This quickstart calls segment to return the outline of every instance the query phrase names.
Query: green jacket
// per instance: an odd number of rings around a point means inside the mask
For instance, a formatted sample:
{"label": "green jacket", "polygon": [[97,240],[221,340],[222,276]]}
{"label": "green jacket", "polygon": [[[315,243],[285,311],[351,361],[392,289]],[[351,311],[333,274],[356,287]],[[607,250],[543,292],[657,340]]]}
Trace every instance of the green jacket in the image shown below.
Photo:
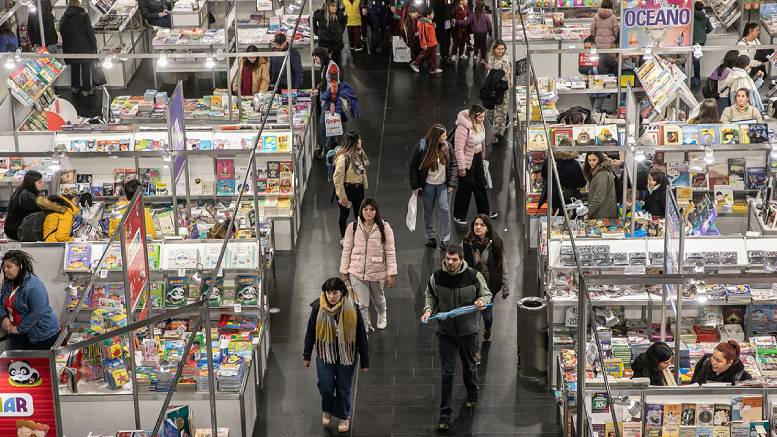
{"label": "green jacket", "polygon": [[709,19],[704,10],[697,10],[694,12],[693,29],[693,39],[692,44],[696,44],[705,45],[707,38],[707,34],[711,32],[713,28]]}
{"label": "green jacket", "polygon": [[605,161],[597,166],[589,182],[588,197],[588,215],[590,219],[604,219],[617,218],[617,198],[612,167],[610,161]]}
{"label": "green jacket", "polygon": [[[485,304],[491,303],[491,293],[485,280],[481,273],[468,267],[466,261],[462,261],[462,265],[459,271],[455,273],[449,273],[444,266],[432,274],[427,285],[425,293],[426,301],[424,312],[429,311],[433,313],[450,311],[456,308],[472,305],[479,299]],[[461,336],[470,335],[480,331],[481,317],[480,310],[475,312],[437,321],[437,329],[438,333],[451,336]]]}

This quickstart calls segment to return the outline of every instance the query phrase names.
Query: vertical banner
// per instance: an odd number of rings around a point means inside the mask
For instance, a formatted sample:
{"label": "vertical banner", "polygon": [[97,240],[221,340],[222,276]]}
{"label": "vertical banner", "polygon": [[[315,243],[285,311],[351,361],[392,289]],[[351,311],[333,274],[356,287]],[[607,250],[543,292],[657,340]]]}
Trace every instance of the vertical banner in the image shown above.
{"label": "vertical banner", "polygon": [[173,171],[173,185],[176,184],[183,169],[185,162],[185,158],[184,154],[176,152],[185,151],[186,145],[185,125],[184,102],[181,82],[179,82],[174,91],[168,103],[168,117],[167,124],[169,135],[169,148],[174,152]]}
{"label": "vertical banner", "polygon": [[38,436],[53,437],[57,436],[57,426],[54,395],[53,391],[57,386],[52,384],[50,363],[49,358],[36,356],[25,356],[23,352],[13,357],[0,357],[0,436]]}
{"label": "vertical banner", "polygon": [[[145,215],[143,205],[143,197],[140,191],[133,199],[127,211],[123,227],[123,238],[122,243],[126,256],[124,260],[125,270],[125,287],[129,291],[130,301],[129,309],[133,312],[137,309],[137,305],[147,285],[148,279],[147,273],[148,272],[146,242]],[[141,319],[145,318],[146,309]]]}
{"label": "vertical banner", "polygon": [[691,45],[691,38],[693,19],[693,2],[689,0],[622,0],[620,48],[669,47],[686,47]]}

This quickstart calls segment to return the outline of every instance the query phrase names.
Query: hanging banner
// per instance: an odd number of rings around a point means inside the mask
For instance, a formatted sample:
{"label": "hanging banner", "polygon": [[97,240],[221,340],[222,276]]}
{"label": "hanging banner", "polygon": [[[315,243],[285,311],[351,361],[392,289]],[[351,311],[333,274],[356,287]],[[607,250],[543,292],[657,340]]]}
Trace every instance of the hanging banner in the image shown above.
{"label": "hanging banner", "polygon": [[44,357],[25,356],[21,353],[14,353],[14,357],[0,357],[0,436],[47,436],[52,437],[57,435],[56,410],[51,379],[50,360]]}
{"label": "hanging banner", "polygon": [[138,302],[143,294],[147,284],[148,279],[147,272],[147,261],[145,217],[141,192],[135,196],[134,200],[127,210],[127,214],[123,226],[123,244],[126,257],[124,261],[126,267],[125,272],[125,286],[129,291],[131,312],[136,310]]}
{"label": "hanging banner", "polygon": [[168,103],[168,118],[169,146],[175,155],[173,163],[173,184],[177,183],[180,175],[184,167],[185,157],[182,153],[176,153],[176,151],[184,151],[186,147],[184,102],[181,83],[179,82],[174,91]]}
{"label": "hanging banner", "polygon": [[622,5],[620,37],[620,48],[668,47],[686,47],[691,45],[691,38],[693,19],[693,3],[689,0],[622,0]]}

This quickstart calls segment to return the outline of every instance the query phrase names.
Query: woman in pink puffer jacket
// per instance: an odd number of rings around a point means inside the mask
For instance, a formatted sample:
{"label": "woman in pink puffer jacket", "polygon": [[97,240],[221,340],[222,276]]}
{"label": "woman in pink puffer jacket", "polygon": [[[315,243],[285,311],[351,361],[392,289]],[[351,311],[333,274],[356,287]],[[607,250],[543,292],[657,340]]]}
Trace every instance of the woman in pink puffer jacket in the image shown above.
{"label": "woman in pink puffer jacket", "polygon": [[478,214],[486,214],[492,219],[497,217],[497,213],[491,210],[487,192],[487,182],[484,163],[485,153],[485,139],[486,135],[484,123],[485,117],[485,107],[475,104],[468,110],[463,110],[458,113],[454,138],[454,146],[459,175],[456,196],[454,201],[453,218],[455,223],[462,226],[467,224],[466,218],[472,196],[474,195]]}
{"label": "woman in pink puffer jacket", "polygon": [[396,254],[393,231],[389,223],[383,220],[379,212],[376,201],[372,198],[366,198],[361,204],[358,220],[347,226],[344,237],[340,268],[341,277],[346,281],[350,281],[354,291],[368,331],[373,329],[370,319],[369,310],[370,299],[375,305],[378,316],[376,325],[378,329],[383,329],[387,326],[386,301],[383,289],[384,281],[393,289],[397,272]]}

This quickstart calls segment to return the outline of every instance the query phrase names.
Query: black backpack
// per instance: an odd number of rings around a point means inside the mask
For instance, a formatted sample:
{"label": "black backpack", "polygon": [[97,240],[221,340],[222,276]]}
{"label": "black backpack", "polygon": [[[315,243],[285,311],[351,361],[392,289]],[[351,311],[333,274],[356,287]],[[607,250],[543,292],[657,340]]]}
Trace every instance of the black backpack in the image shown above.
{"label": "black backpack", "polygon": [[711,78],[708,78],[702,87],[701,91],[704,98],[710,98],[715,99],[719,96],[718,87],[718,81]]}
{"label": "black backpack", "polygon": [[31,242],[44,241],[45,239],[43,232],[43,224],[47,213],[42,211],[36,212],[26,216],[22,221],[17,230],[18,241],[23,242]]}

